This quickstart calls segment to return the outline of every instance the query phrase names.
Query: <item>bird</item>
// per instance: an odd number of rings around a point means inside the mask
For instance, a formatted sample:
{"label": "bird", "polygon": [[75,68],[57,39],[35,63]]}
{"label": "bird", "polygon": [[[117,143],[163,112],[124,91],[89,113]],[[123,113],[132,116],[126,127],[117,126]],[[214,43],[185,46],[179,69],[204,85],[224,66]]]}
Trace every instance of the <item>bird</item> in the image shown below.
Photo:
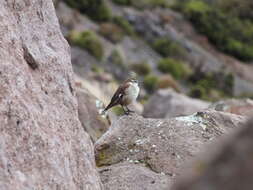
{"label": "bird", "polygon": [[124,114],[129,115],[130,113],[134,113],[134,111],[130,110],[127,106],[133,103],[137,98],[139,94],[140,90],[138,82],[135,78],[130,78],[126,80],[118,87],[118,88],[111,99],[110,103],[109,103],[103,111],[103,113],[104,113],[111,108],[120,104],[124,111]]}

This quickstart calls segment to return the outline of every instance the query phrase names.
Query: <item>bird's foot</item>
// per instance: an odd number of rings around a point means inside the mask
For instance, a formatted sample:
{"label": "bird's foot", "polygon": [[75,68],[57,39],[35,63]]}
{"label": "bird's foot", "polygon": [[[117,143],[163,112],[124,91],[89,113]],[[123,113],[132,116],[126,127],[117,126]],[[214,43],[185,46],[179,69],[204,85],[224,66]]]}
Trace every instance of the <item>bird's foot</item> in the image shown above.
{"label": "bird's foot", "polygon": [[125,116],[126,115],[130,115],[130,112],[128,111],[124,111]]}
{"label": "bird's foot", "polygon": [[131,115],[132,113],[136,113],[135,112],[131,110],[128,110],[124,112],[126,116],[127,115]]}

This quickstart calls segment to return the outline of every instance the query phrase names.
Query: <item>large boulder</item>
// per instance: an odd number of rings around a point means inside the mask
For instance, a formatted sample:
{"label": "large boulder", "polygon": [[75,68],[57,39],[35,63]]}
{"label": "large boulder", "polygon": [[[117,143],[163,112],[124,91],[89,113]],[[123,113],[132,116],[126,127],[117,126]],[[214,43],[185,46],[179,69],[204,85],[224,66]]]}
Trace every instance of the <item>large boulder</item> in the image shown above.
{"label": "large boulder", "polygon": [[168,190],[168,187],[171,186],[171,179],[167,176],[163,174],[159,174],[153,171],[142,165],[125,162],[126,163],[117,164],[110,166],[103,167],[99,169],[100,174],[102,182],[104,186],[105,190],[116,190],[118,189],[125,190]]}
{"label": "large boulder", "polygon": [[77,91],[78,109],[79,120],[80,120],[83,127],[86,132],[90,135],[92,140],[94,142],[106,132],[109,126],[109,125],[108,121],[104,118],[103,118],[99,112],[100,101],[97,99],[91,94],[86,90],[80,87]]}
{"label": "large boulder", "polygon": [[230,100],[226,100],[220,101],[215,103],[210,106],[209,105],[209,109],[213,109],[217,111],[229,112],[230,113],[241,115],[249,116],[253,115],[253,100],[249,99],[228,99]]}
{"label": "large boulder", "polygon": [[179,116],[189,115],[194,113],[198,111],[201,111],[205,109],[209,106],[209,103],[201,100],[191,98],[185,95],[178,93],[171,89],[161,89],[163,90],[158,90],[149,100],[147,104],[144,107],[144,109],[143,116],[149,118],[167,118]]}
{"label": "large boulder", "polygon": [[246,190],[253,189],[253,182],[252,178],[253,174],[253,161],[252,157],[253,153],[253,119],[247,125],[221,143],[213,145],[213,150],[208,149],[205,154],[199,157],[194,161],[190,170],[184,172],[184,175],[176,183],[172,189],[175,190],[221,190],[225,189],[234,190],[239,190],[237,189]]}
{"label": "large boulder", "polygon": [[77,190],[81,189],[94,190],[98,190],[102,189],[100,180],[95,167],[93,148],[90,138],[84,131],[78,118],[77,109],[77,104],[73,82],[73,75],[70,57],[70,52],[69,47],[62,35],[59,26],[54,10],[53,3],[51,0],[9,0],[0,2],[0,87],[0,164],[0,189],[9,190],[20,189],[24,190],[33,189],[68,189]]}
{"label": "large boulder", "polygon": [[179,170],[183,164],[197,154],[203,147],[205,145],[224,134],[229,132],[233,128],[241,126],[245,122],[246,118],[242,116],[235,115],[223,112],[209,111],[204,111],[190,116],[178,117],[171,119],[145,119],[137,115],[121,117],[117,122],[114,122],[107,132],[97,141],[95,145],[96,161],[98,166],[109,165],[125,161],[137,163],[143,163],[156,172],[165,174],[169,176],[174,176],[180,173]]}

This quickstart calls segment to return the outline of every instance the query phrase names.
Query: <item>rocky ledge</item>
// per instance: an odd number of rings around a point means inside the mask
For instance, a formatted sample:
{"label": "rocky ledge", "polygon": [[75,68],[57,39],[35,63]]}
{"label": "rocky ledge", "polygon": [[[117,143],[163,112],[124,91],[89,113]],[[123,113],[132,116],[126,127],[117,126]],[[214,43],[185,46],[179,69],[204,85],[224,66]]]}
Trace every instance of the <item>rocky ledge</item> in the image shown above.
{"label": "rocky ledge", "polygon": [[[118,121],[114,122],[107,132],[95,143],[95,150],[96,162],[99,167],[104,166],[100,173],[104,183],[108,190],[113,190],[113,186],[109,185],[117,182],[125,187],[126,183],[133,184],[124,189],[129,189],[136,183],[137,188],[141,182],[136,182],[136,178],[128,178],[125,182],[124,176],[132,174],[132,176],[137,175],[142,176],[143,170],[135,167],[146,167],[145,171],[149,171],[153,176],[155,172],[159,177],[158,184],[161,184],[160,189],[169,189],[172,180],[180,174],[182,169],[185,168],[185,163],[188,162],[200,152],[204,151],[205,147],[216,139],[232,130],[241,126],[246,122],[247,118],[242,116],[228,113],[215,111],[212,110],[208,111],[198,112],[192,115],[179,117],[168,119],[146,119],[137,115],[121,117]],[[154,176],[149,178],[152,182]],[[165,183],[168,187],[163,187]],[[125,165],[121,165],[123,162]]]}

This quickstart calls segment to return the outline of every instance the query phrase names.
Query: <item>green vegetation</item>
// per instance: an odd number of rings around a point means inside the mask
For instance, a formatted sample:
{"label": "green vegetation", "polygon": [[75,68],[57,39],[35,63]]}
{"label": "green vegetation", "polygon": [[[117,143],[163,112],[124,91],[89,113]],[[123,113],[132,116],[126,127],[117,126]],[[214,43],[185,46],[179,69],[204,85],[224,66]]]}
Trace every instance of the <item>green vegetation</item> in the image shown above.
{"label": "green vegetation", "polygon": [[111,62],[112,63],[117,66],[123,67],[124,65],[124,61],[121,54],[120,53],[117,49],[114,49],[111,54],[109,58]]}
{"label": "green vegetation", "polygon": [[143,61],[139,63],[134,63],[131,65],[131,69],[135,72],[140,75],[146,75],[150,74],[151,70],[151,68],[149,64],[145,61]]}
{"label": "green vegetation", "polygon": [[174,57],[178,57],[181,58],[185,56],[186,52],[186,50],[177,43],[170,40],[170,39],[163,37],[164,38],[159,38],[154,41],[152,45],[155,50],[163,56],[166,57],[170,56]]}
{"label": "green vegetation", "polygon": [[100,25],[99,33],[103,36],[109,40],[114,43],[120,42],[123,39],[124,35],[123,31],[120,27],[115,24],[111,23],[104,23]]}
{"label": "green vegetation", "polygon": [[104,71],[104,69],[94,64],[93,63],[91,67],[91,71],[93,71],[95,73],[103,73]]}
{"label": "green vegetation", "polygon": [[198,98],[211,101],[216,100],[222,97],[230,97],[233,95],[234,81],[234,75],[230,73],[216,72],[218,73],[207,73],[209,74],[200,73],[193,75],[190,79],[193,84],[189,95],[192,97]]}
{"label": "green vegetation", "polygon": [[134,28],[132,26],[127,20],[122,17],[118,16],[114,16],[116,17],[113,17],[113,22],[119,26],[124,30],[125,34],[130,35],[130,36],[134,35],[135,31],[134,33]]}
{"label": "green vegetation", "polygon": [[131,5],[131,0],[112,0],[113,2],[114,3],[120,5]]}
{"label": "green vegetation", "polygon": [[111,19],[112,15],[111,11],[107,5],[106,4],[104,0],[64,0],[65,3],[71,7],[76,9],[80,11],[82,13],[87,15],[93,19],[97,21],[107,21]]}
{"label": "green vegetation", "polygon": [[167,7],[168,5],[167,0],[113,0],[113,2],[119,5],[133,6],[134,7],[140,9],[152,8],[157,7]]}
{"label": "green vegetation", "polygon": [[185,64],[180,61],[170,58],[166,58],[161,60],[158,62],[158,68],[161,72],[165,73],[169,73],[176,79],[182,79],[187,77],[191,71],[189,69]]}
{"label": "green vegetation", "polygon": [[119,116],[124,114],[124,111],[122,107],[116,106],[112,108],[112,112],[116,115]]}
{"label": "green vegetation", "polygon": [[76,45],[87,50],[88,52],[99,60],[101,60],[103,56],[104,52],[102,44],[97,36],[94,32],[90,31],[78,32],[72,31],[67,38],[71,44]]}
{"label": "green vegetation", "polygon": [[[214,2],[213,4],[209,4],[204,1],[200,0],[188,0],[184,1],[178,1],[178,2],[175,8],[183,13],[193,24],[198,31],[203,34],[207,36],[210,41],[220,50],[233,56],[244,61],[253,61],[253,15],[252,11],[253,1],[249,0],[245,0],[242,2],[238,0],[230,0],[232,1],[225,0]],[[246,3],[249,6],[244,6]],[[242,4],[244,5],[238,6]]]}
{"label": "green vegetation", "polygon": [[146,76],[145,75],[143,83],[146,90],[150,92],[153,92],[156,88],[156,87],[158,81],[158,77],[154,75],[150,74]]}

